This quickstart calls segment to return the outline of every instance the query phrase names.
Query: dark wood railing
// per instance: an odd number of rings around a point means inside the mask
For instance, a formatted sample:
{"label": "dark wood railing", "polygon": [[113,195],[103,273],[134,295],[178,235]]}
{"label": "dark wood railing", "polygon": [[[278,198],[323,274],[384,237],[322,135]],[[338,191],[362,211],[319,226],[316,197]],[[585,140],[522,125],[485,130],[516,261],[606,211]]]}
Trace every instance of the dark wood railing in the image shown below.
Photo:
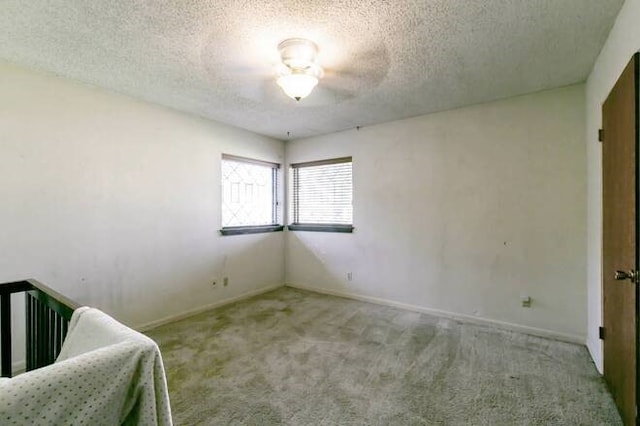
{"label": "dark wood railing", "polygon": [[27,280],[0,284],[0,372],[2,377],[12,377],[11,302],[11,295],[15,293],[25,293],[26,313],[26,371],[52,364],[58,355],[67,332],[68,325],[74,310],[78,308],[78,304],[35,280]]}

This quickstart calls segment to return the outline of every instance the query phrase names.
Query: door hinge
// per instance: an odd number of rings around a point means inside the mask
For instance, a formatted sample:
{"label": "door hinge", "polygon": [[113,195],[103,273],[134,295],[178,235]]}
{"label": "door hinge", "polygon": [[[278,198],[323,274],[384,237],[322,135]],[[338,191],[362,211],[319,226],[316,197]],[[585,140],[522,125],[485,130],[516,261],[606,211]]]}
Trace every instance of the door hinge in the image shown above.
{"label": "door hinge", "polygon": [[605,338],[605,328],[603,327],[599,327],[599,338],[600,340],[604,340]]}
{"label": "door hinge", "polygon": [[605,141],[604,140],[604,129],[599,129],[598,132],[598,140],[601,142]]}

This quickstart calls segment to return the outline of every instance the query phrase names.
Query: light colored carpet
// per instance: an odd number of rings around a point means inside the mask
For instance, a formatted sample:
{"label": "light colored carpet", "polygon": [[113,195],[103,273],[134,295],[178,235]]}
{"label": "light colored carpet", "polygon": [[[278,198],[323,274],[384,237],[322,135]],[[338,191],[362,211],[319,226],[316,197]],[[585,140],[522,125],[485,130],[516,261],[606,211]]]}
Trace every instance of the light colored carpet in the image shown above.
{"label": "light colored carpet", "polygon": [[366,425],[616,425],[621,423],[613,402],[584,347],[440,318],[413,312],[287,288],[282,288],[266,294],[158,328],[146,333],[159,343],[165,363],[174,418],[176,425],[217,424]]}

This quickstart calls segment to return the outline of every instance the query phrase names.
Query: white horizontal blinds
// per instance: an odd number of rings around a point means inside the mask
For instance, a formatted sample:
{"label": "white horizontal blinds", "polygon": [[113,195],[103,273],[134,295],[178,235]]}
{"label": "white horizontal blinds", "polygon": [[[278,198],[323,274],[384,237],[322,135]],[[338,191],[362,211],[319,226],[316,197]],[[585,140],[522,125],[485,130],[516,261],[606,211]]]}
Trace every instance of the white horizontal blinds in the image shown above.
{"label": "white horizontal blinds", "polygon": [[278,164],[266,162],[223,154],[222,159],[222,227],[271,225],[278,223],[277,194]]}
{"label": "white horizontal blinds", "polygon": [[343,224],[348,225],[352,224],[353,211],[352,204],[352,161],[351,157],[305,163],[292,164],[293,185],[293,218],[295,224]]}

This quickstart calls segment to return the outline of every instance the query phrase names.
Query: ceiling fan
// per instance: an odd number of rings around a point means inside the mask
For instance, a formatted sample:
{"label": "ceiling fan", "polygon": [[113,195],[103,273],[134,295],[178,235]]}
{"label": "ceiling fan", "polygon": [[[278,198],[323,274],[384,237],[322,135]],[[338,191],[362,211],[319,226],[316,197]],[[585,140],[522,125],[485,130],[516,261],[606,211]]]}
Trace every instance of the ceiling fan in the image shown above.
{"label": "ceiling fan", "polygon": [[386,76],[389,66],[389,56],[383,44],[370,47],[364,51],[359,51],[353,47],[347,51],[349,60],[329,67],[323,66],[319,46],[312,41],[304,38],[287,38],[276,45],[280,63],[256,63],[256,58],[236,56],[238,63],[225,67],[227,82],[233,86],[240,97],[267,104],[281,104],[293,100],[298,106],[314,106],[336,104],[356,96],[377,86]]}
{"label": "ceiling fan", "polygon": [[293,38],[282,41],[278,46],[278,50],[281,58],[282,64],[279,71],[280,76],[277,80],[277,84],[283,89],[284,93],[293,99],[299,101],[303,98],[307,97],[318,83],[318,79],[323,76],[323,70],[317,62],[318,48],[316,44],[309,40],[301,38]]}

